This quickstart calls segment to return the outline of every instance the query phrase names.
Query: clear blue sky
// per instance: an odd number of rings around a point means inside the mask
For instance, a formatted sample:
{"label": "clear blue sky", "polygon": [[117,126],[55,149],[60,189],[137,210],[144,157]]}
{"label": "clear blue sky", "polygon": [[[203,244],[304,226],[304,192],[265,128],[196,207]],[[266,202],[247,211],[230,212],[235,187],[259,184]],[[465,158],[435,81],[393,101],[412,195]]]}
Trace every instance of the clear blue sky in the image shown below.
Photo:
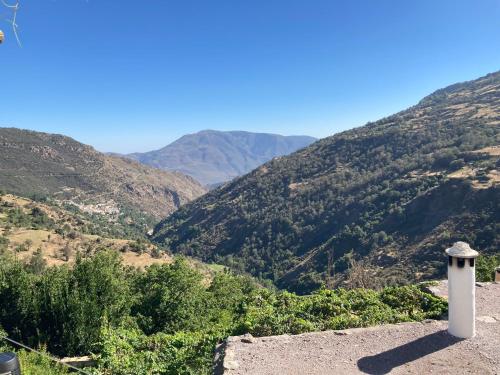
{"label": "clear blue sky", "polygon": [[[305,134],[322,137],[375,120],[409,106],[434,90],[455,82],[472,79],[500,69],[500,0],[391,0],[340,1],[330,0],[178,0],[22,0],[18,19],[23,47],[16,46],[6,21],[0,24],[8,39],[0,48],[0,124],[69,135],[102,151],[132,152],[158,148],[185,134],[203,129],[242,130],[288,134]],[[2,9],[1,15],[4,20],[9,14]]]}

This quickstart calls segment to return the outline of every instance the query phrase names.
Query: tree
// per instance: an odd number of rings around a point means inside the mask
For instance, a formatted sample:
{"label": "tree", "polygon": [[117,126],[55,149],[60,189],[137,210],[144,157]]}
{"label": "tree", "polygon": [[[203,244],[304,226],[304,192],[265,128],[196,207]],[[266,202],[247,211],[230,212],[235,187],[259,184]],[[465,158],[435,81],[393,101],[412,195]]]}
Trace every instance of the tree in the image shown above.
{"label": "tree", "polygon": [[7,237],[3,236],[0,236],[0,254],[6,251],[10,242],[10,241]]}
{"label": "tree", "polygon": [[177,259],[173,264],[153,265],[142,275],[138,278],[136,286],[141,296],[140,302],[135,307],[137,313],[143,317],[140,321],[140,325],[146,333],[153,333],[161,331],[168,333],[174,333],[181,330],[193,330],[200,329],[207,321],[207,307],[210,297],[202,283],[203,277],[200,273],[192,269],[184,259]]}
{"label": "tree", "polygon": [[53,267],[47,270],[43,278],[43,286],[39,288],[42,305],[41,319],[44,327],[48,327],[48,336],[45,342],[54,343],[52,350],[67,355],[86,354],[92,350],[92,345],[98,341],[101,328],[104,323],[112,327],[119,325],[130,313],[130,307],[134,299],[131,294],[130,283],[131,277],[123,266],[117,253],[113,251],[102,251],[89,258],[77,257],[75,265],[72,270],[67,267]]}
{"label": "tree", "polygon": [[63,254],[66,261],[68,262],[73,253],[73,250],[69,242],[69,240],[64,247],[63,250]]}
{"label": "tree", "polygon": [[29,262],[28,266],[31,272],[35,274],[42,274],[46,267],[47,263],[47,262],[43,256],[42,249],[39,247],[33,254]]}
{"label": "tree", "polygon": [[29,251],[31,248],[33,244],[33,241],[31,239],[27,239],[24,243],[24,245],[27,251]]}

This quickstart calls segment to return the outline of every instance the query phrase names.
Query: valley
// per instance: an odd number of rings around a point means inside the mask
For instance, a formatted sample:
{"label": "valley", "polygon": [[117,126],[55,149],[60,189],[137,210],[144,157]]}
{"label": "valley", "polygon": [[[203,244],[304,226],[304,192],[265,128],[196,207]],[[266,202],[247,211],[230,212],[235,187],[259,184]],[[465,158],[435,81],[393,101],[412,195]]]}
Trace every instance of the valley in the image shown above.
{"label": "valley", "polygon": [[2,69],[0,125],[0,375],[265,375],[500,374],[500,316],[500,7],[498,1],[284,1],[52,1],[0,0],[0,65]]}
{"label": "valley", "polygon": [[[499,203],[498,154],[500,115],[500,73],[496,72],[476,80],[457,84],[436,91],[411,108],[375,122],[321,140],[291,155],[273,160],[242,177],[182,207],[156,227],[153,238],[168,247],[172,252],[190,255],[205,261],[214,261],[262,279],[269,279],[282,288],[307,293],[322,285],[374,287],[420,281],[444,276],[445,269],[442,263],[442,249],[454,241],[464,240],[488,254],[496,254],[499,244]],[[367,283],[358,273],[366,274]]]}
{"label": "valley", "polygon": [[[434,280],[445,277],[444,247],[463,239],[482,252],[477,261],[477,280],[491,281],[499,261],[499,176],[500,72],[437,91],[411,108],[378,121],[318,141],[287,156],[276,157],[210,191],[195,180],[178,172],[161,171],[118,156],[105,155],[64,136],[0,128],[0,300],[10,302],[0,306],[1,333],[58,357],[83,356],[87,372],[104,375],[161,374],[213,374],[215,352],[228,336],[241,336],[246,345],[260,337],[314,332],[443,319],[447,312],[447,301],[429,292]],[[52,375],[68,374],[66,366],[42,361],[37,353],[16,349],[25,370]],[[14,350],[9,344],[0,344],[0,350]],[[233,367],[230,354],[223,362]]]}
{"label": "valley", "polygon": [[124,156],[150,166],[164,170],[176,170],[192,177],[204,185],[212,188],[217,187],[231,180],[247,173],[262,164],[276,157],[287,155],[313,143],[317,139],[306,136],[286,136],[262,133],[254,133],[242,131],[223,131],[206,130],[193,134],[188,134],[161,149],[144,153],[133,153]]}

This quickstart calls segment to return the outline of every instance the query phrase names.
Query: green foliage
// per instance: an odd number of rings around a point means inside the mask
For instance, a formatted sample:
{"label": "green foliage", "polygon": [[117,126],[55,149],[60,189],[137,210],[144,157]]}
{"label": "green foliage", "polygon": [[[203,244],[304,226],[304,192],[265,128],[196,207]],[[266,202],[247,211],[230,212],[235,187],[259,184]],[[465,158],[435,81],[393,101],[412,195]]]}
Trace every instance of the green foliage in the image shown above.
{"label": "green foliage", "polygon": [[35,206],[31,211],[31,213],[25,213],[23,209],[19,207],[8,209],[7,214],[7,223],[8,223],[15,227],[21,227],[39,229],[50,229],[54,228],[54,221],[41,209]]}
{"label": "green foliage", "polygon": [[489,256],[485,255],[480,255],[476,260],[476,280],[482,282],[490,282],[495,280],[495,272],[496,268],[500,266],[500,255],[493,255]]}
{"label": "green foliage", "polygon": [[3,236],[0,236],[0,254],[3,254],[7,249],[10,242],[10,241],[7,237]]}
{"label": "green foliage", "polygon": [[146,239],[146,228],[151,228],[156,224],[156,220],[150,215],[145,214],[142,212],[125,206],[120,208],[120,213],[114,222],[110,223],[109,219],[106,215],[98,214],[92,214],[81,211],[78,207],[72,204],[64,204],[63,208],[76,217],[80,218],[80,225],[78,229],[83,233],[102,236],[102,237],[130,239],[144,242]]}
{"label": "green foliage", "polygon": [[201,282],[203,278],[201,274],[192,269],[184,260],[180,259],[171,265],[154,265],[148,268],[144,274],[140,275],[137,281],[137,289],[141,297],[135,309],[138,316],[142,318],[139,322],[143,330],[148,333],[162,332],[171,333],[184,330],[191,331],[200,329],[208,323],[209,317],[204,312],[208,310],[209,297],[208,292]]}
{"label": "green foliage", "polygon": [[[215,345],[229,335],[251,333],[257,336],[288,333],[293,334],[318,330],[339,329],[439,317],[447,310],[446,302],[411,286],[386,288],[381,291],[360,289],[350,290],[335,290],[321,289],[310,295],[301,296],[285,291],[277,291],[260,287],[251,279],[224,271],[219,273],[209,282],[181,257],[171,264],[155,265],[141,271],[122,266],[117,252],[103,251],[90,258],[78,257],[73,269],[66,266],[34,269],[33,265],[25,266],[6,254],[0,258],[0,300],[10,302],[0,305],[0,323],[12,337],[34,347],[46,345],[49,351],[60,356],[93,354],[97,362],[96,374],[210,374]],[[43,360],[29,356],[26,360],[29,366],[45,366]]]}
{"label": "green foliage", "polygon": [[186,374],[209,374],[213,355],[213,350],[218,338],[201,333],[187,333],[181,332],[171,335],[160,333],[148,336],[136,329],[117,328],[119,329],[104,329],[101,336],[101,340],[96,347],[99,354],[95,356],[98,364],[98,373],[104,375],[163,374],[167,375]]}
{"label": "green foliage", "polygon": [[106,320],[113,324],[118,324],[129,312],[133,301],[130,290],[129,278],[126,271],[115,252],[101,252],[88,259],[78,258],[73,269],[66,267],[51,267],[39,274],[29,272],[30,266],[26,267],[17,262],[4,258],[0,262],[0,300],[11,302],[0,306],[0,321],[6,330],[18,338],[33,345],[48,344],[48,350],[58,354],[71,355],[90,352],[92,346],[97,340],[102,322]]}
{"label": "green foliage", "polygon": [[340,290],[329,290],[323,289],[307,296],[298,296],[290,292],[272,293],[266,290],[255,291],[245,306],[245,314],[243,318],[244,330],[258,336],[283,334],[288,333],[297,334],[305,332],[332,329],[341,329],[407,321],[414,321],[440,317],[447,308],[446,303],[442,300],[422,291],[413,285],[412,287],[387,287],[380,292],[364,289]]}
{"label": "green foliage", "polygon": [[[49,354],[44,347],[38,348],[38,350],[47,355],[46,356],[22,349],[18,350],[12,346],[5,340],[0,340],[0,352],[15,352],[18,357],[23,375],[59,375],[68,374],[66,367],[55,362],[47,357]],[[0,337],[4,337],[8,335],[0,326]]]}
{"label": "green foliage", "polygon": [[[198,257],[204,261],[224,264],[235,270],[248,272],[258,278],[272,280],[277,286],[302,293],[309,293],[322,283],[344,286],[350,273],[344,255],[352,250],[354,258],[378,273],[381,285],[390,284],[395,280],[415,282],[417,273],[428,279],[445,276],[446,267],[441,266],[443,251],[455,241],[466,241],[483,253],[495,254],[500,246],[499,212],[500,190],[498,184],[485,185],[483,189],[473,188],[476,184],[489,181],[488,174],[498,167],[498,156],[476,151],[500,143],[500,128],[493,122],[500,112],[498,89],[483,95],[483,90],[500,82],[500,73],[441,90],[439,95],[431,95],[409,109],[376,122],[323,139],[300,151],[269,162],[250,173],[182,207],[156,227],[154,240],[169,246],[172,252]],[[451,178],[450,174],[464,167],[475,172],[460,178]],[[492,117],[471,115],[480,106],[492,112]]]}
{"label": "green foliage", "polygon": [[35,274],[41,274],[45,270],[47,263],[47,262],[43,255],[42,250],[41,248],[38,248],[33,254],[28,264],[28,267],[31,272]]}
{"label": "green foliage", "polygon": [[22,375],[58,375],[69,374],[69,373],[66,367],[57,363],[50,359],[35,353],[24,350],[21,350],[16,352],[18,353],[20,364],[22,371]]}
{"label": "green foliage", "polygon": [[129,243],[128,247],[129,245],[130,250],[139,254],[140,254],[144,253],[146,249],[146,245],[145,241],[141,240],[136,240],[136,241]]}

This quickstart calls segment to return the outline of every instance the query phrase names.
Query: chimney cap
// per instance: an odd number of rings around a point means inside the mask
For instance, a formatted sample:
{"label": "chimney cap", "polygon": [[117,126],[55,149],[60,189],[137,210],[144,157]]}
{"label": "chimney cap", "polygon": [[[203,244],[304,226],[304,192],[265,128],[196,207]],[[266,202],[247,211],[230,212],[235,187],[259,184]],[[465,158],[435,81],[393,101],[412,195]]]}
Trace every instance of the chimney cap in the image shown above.
{"label": "chimney cap", "polygon": [[453,246],[445,250],[446,254],[450,256],[460,258],[473,258],[478,257],[479,253],[471,248],[470,245],[465,242],[459,241],[460,242],[455,242]]}

